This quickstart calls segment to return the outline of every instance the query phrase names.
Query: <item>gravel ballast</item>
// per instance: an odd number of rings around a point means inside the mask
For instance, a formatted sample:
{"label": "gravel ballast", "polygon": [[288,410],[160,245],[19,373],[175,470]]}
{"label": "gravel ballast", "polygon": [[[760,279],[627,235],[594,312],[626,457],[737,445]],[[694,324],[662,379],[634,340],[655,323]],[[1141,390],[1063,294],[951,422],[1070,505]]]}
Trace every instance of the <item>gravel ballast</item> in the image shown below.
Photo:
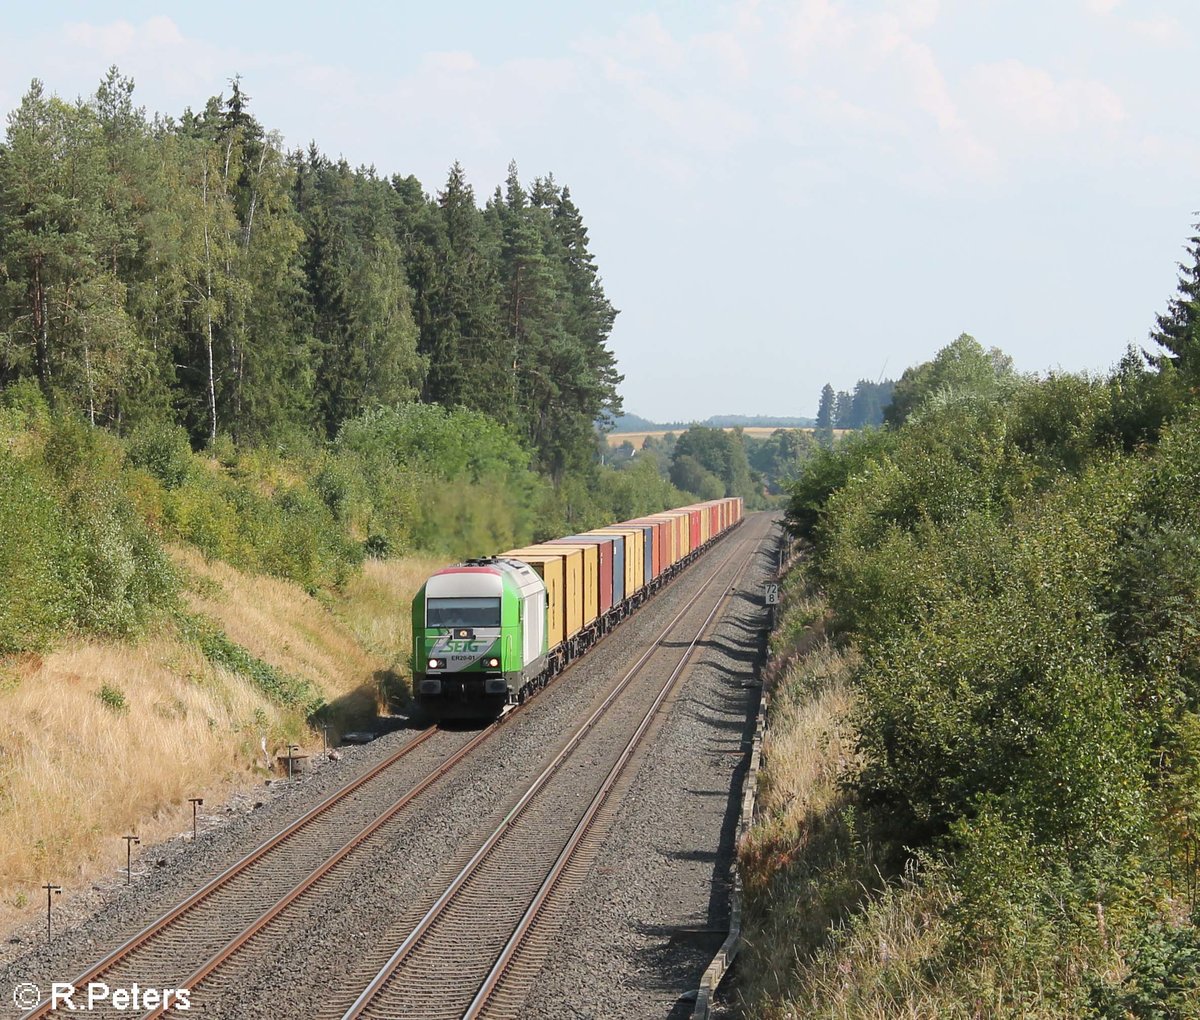
{"label": "gravel ballast", "polygon": [[624,797],[595,865],[562,913],[560,951],[544,967],[520,1014],[530,1020],[554,1020],[568,1016],[595,1020],[691,1016],[697,983],[728,932],[730,878],[741,791],[758,700],[757,672],[767,625],[760,586],[774,569],[775,546],[764,544],[733,599],[702,645],[669,714]]}

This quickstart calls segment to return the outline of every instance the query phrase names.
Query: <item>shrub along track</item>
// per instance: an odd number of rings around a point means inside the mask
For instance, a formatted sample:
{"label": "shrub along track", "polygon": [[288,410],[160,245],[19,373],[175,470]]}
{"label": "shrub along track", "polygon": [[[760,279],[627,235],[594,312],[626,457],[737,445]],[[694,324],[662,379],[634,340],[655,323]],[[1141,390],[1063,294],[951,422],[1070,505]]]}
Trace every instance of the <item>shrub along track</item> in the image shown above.
{"label": "shrub along track", "polygon": [[[428,730],[418,735],[367,773],[333,795],[254,850],[76,978],[77,986],[97,979],[113,987],[128,987],[135,981],[143,988],[199,987],[192,1001],[202,1007],[206,988],[204,982],[230,960],[271,952],[271,942],[289,922],[290,915],[312,890],[339,873],[353,871],[357,861],[424,792],[441,790],[441,781],[501,728],[511,728],[511,721],[473,734]],[[25,1014],[32,1017],[48,1015],[48,1002]],[[395,786],[407,786],[407,791],[397,800]]]}
{"label": "shrub along track", "polygon": [[557,931],[551,906],[592,861],[602,833],[599,822],[614,790],[627,775],[644,738],[660,718],[660,710],[683,674],[693,651],[752,559],[740,541],[640,659],[524,791],[517,802],[463,865],[460,855],[442,893],[423,913],[410,915],[403,926],[411,928],[341,1018],[474,1018],[484,1016],[518,1016],[528,986],[549,953]]}

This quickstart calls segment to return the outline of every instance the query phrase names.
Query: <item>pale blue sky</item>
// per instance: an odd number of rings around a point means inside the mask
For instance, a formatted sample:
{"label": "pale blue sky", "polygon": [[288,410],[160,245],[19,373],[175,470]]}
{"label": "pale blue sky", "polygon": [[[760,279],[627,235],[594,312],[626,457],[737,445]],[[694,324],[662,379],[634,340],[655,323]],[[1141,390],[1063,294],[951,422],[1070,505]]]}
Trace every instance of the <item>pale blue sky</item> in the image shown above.
{"label": "pale blue sky", "polygon": [[390,173],[414,173],[434,192],[454,159],[461,159],[482,201],[516,158],[524,179],[550,172],[570,188],[584,215],[610,298],[621,311],[613,336],[627,409],[658,420],[701,418],[713,413],[813,414],[822,383],[850,389],[858,377],[895,376],[965,331],[1012,354],[1021,370],[1107,369],[1130,342],[1141,343],[1175,287],[1176,267],[1200,202],[1200,5],[1193,0],[800,0],[791,3],[545,2],[406,4],[227,3],[173,5],[99,2],[7,6],[0,27],[0,108],[13,108],[34,75],[67,98],[92,91],[111,63],[136,80],[139,103],[173,115],[202,103],[240,72],[257,118],[296,146],[315,139],[325,152]]}

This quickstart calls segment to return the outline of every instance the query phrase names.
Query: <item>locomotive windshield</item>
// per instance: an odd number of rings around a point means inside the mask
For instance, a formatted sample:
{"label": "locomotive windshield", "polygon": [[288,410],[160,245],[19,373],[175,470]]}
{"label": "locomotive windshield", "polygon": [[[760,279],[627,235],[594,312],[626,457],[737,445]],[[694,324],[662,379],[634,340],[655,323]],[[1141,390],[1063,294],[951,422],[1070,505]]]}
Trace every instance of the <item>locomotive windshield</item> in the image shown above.
{"label": "locomotive windshield", "polygon": [[464,598],[429,598],[426,602],[426,627],[451,628],[476,628],[497,627],[501,626],[501,615],[500,600],[496,598],[468,597]]}

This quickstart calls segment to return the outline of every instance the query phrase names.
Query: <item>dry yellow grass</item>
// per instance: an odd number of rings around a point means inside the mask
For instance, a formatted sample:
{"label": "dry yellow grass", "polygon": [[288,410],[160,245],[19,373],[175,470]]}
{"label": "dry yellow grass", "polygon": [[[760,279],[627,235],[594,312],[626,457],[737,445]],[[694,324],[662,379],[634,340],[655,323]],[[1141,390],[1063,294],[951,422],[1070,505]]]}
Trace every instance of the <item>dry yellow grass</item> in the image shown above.
{"label": "dry yellow grass", "polygon": [[[851,837],[841,812],[846,797],[841,782],[857,762],[853,729],[848,722],[852,706],[851,678],[856,659],[830,643],[823,634],[824,606],[793,592],[780,631],[792,634],[792,647],[780,652],[793,656],[773,689],[758,786],[756,821],[739,848],[739,861],[747,896],[743,934],[747,958],[741,969],[740,992],[753,1015],[787,1015],[786,1010],[773,1014],[774,1005],[789,995],[801,957],[823,943],[831,926],[872,880],[847,851]],[[808,627],[795,626],[797,621],[816,621]]]}
{"label": "dry yellow grass", "polygon": [[372,684],[374,672],[388,665],[361,645],[354,632],[318,601],[292,582],[262,575],[245,574],[221,561],[207,561],[192,548],[176,547],[170,550],[174,561],[202,583],[185,594],[190,608],[217,621],[230,639],[285,672],[311,680],[319,686],[330,701]]}
{"label": "dry yellow grass", "polygon": [[364,647],[383,659],[391,668],[406,670],[411,648],[411,602],[418,589],[432,573],[446,565],[442,558],[412,556],[390,560],[367,560],[359,576],[350,582],[335,608],[337,614]]}
{"label": "dry yellow grass", "polygon": [[[202,795],[213,806],[235,789],[254,781],[253,764],[261,735],[273,741],[289,727],[284,714],[239,677],[212,668],[197,651],[161,634],[133,646],[82,642],[62,648],[31,667],[0,698],[0,922],[9,925],[26,912],[40,883],[50,880],[76,890],[124,862],[123,833],[136,833],[149,843],[186,828],[191,810],[185,798]],[[108,704],[99,697],[104,687],[110,691]]]}
{"label": "dry yellow grass", "polygon": [[[245,678],[212,666],[197,649],[165,629],[136,643],[79,641],[11,665],[0,686],[0,925],[7,928],[37,909],[36,887],[49,879],[77,891],[124,865],[124,833],[138,833],[147,845],[190,827],[190,796],[203,796],[210,811],[239,789],[262,781],[261,739],[273,753],[292,741],[319,747],[321,734],[310,732],[297,712],[275,705]],[[208,562],[190,549],[174,548],[170,555],[191,579],[185,594],[189,609],[214,620],[230,638],[257,657],[318,687],[344,718],[376,710],[381,675],[408,656],[410,597],[440,561],[418,558],[367,564],[362,575],[328,608],[295,585],[277,579],[243,574],[221,562]]]}
{"label": "dry yellow grass", "polygon": [[823,638],[790,672],[771,702],[771,724],[763,739],[763,757],[770,765],[760,773],[758,797],[763,815],[788,828],[795,829],[805,815],[828,809],[839,793],[839,782],[856,762],[854,733],[847,720],[853,703],[848,680],[854,661]]}

